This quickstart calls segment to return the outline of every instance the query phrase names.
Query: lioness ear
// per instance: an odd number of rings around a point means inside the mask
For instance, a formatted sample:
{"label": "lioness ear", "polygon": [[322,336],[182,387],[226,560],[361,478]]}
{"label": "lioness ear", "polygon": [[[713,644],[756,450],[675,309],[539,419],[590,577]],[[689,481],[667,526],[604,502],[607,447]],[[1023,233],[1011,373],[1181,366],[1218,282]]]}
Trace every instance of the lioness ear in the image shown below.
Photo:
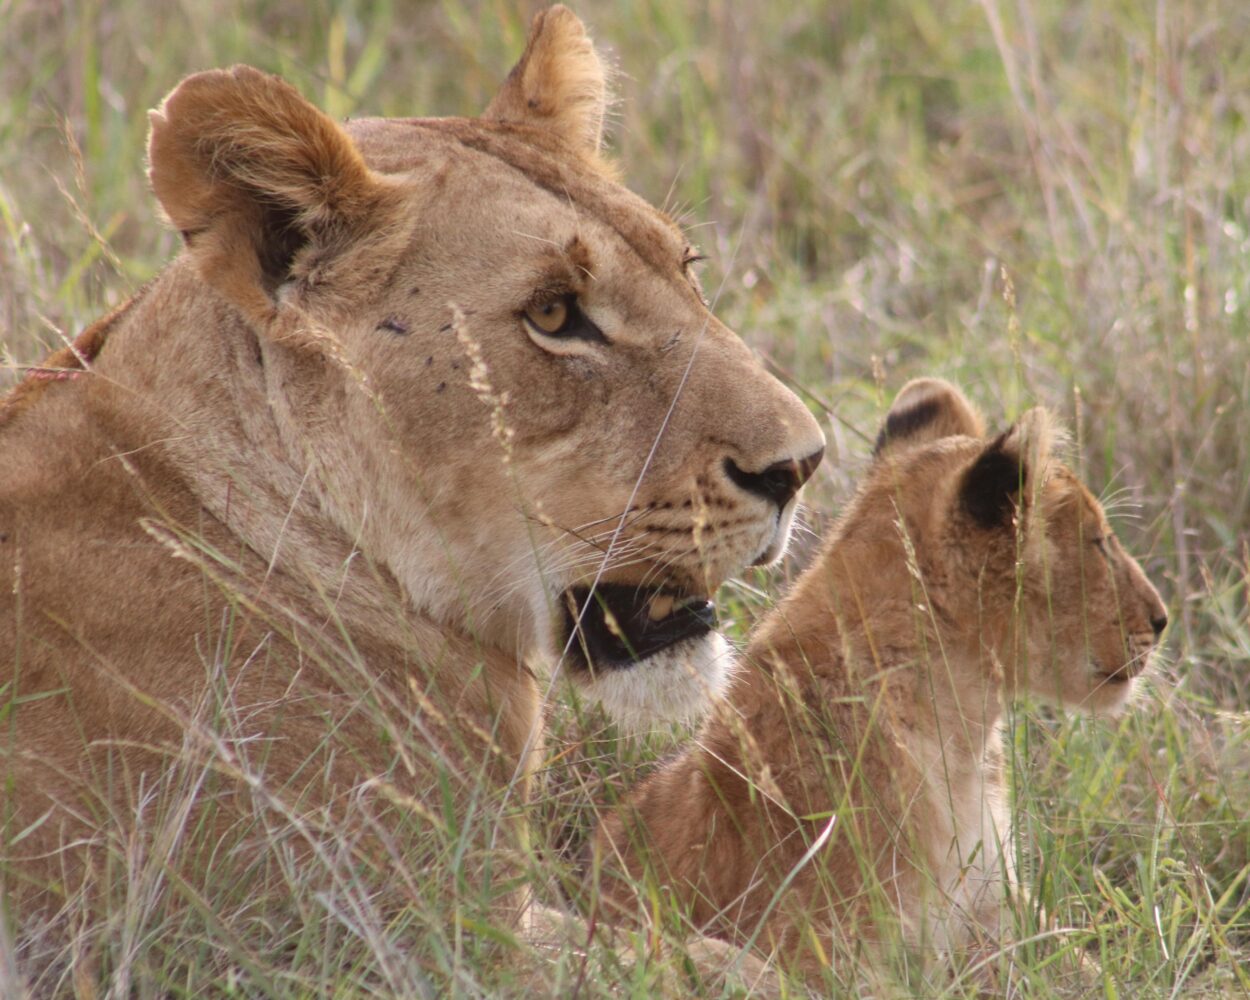
{"label": "lioness ear", "polygon": [[538,13],[533,19],[525,52],[483,114],[485,119],[530,125],[548,130],[590,160],[597,163],[608,102],[608,88],[605,68],[581,21],[563,5],[556,5]]}
{"label": "lioness ear", "polygon": [[255,320],[261,321],[273,313],[273,293],[288,273],[294,254],[313,239],[333,243],[366,221],[382,189],[343,130],[282,80],[243,65],[227,70],[214,70],[187,77],[150,116],[149,176],[158,201],[195,256],[202,276]]}
{"label": "lioness ear", "polygon": [[979,437],[985,433],[983,421],[970,402],[950,382],[935,378],[922,378],[909,381],[898,394],[879,432],[874,450],[874,459],[896,449],[924,444],[950,436],[963,435]]}
{"label": "lioness ear", "polygon": [[1012,427],[989,442],[964,474],[960,489],[960,502],[964,511],[981,527],[991,528],[1009,525],[1014,510],[1027,508],[1031,504],[1033,492],[1043,480],[1055,432],[1050,414],[1041,407],[1026,412]]}

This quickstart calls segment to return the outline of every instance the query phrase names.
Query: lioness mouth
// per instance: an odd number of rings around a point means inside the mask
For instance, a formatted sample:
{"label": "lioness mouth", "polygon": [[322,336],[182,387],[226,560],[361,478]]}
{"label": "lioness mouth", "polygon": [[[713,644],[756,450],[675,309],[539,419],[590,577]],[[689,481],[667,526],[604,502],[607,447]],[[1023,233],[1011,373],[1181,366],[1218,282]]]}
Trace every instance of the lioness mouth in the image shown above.
{"label": "lioness mouth", "polygon": [[565,617],[567,634],[576,636],[575,647],[579,649],[590,667],[602,669],[627,668],[682,640],[704,635],[713,629],[716,620],[714,606],[705,597],[683,598],[665,591],[614,584],[598,584],[591,595],[589,588],[577,587],[565,592]]}

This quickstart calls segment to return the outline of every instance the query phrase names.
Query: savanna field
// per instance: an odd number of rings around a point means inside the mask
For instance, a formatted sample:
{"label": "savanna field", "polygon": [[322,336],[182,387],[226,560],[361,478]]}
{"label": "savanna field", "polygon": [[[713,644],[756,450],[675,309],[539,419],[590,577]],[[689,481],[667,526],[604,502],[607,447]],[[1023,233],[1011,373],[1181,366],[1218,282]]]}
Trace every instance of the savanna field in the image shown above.
{"label": "savanna field", "polygon": [[[728,585],[719,602],[727,634],[738,640],[801,568],[857,483],[888,402],[909,378],[936,374],[961,386],[996,426],[1041,403],[1070,428],[1076,463],[1166,601],[1171,621],[1157,669],[1132,708],[1117,720],[1075,719],[1026,703],[1010,715],[1008,752],[1022,864],[1032,895],[1013,904],[1022,996],[1188,997],[1250,996],[1250,117],[1250,5],[1239,2],[849,0],[761,5],[588,1],[573,7],[618,69],[610,148],[628,186],[678,219],[707,259],[701,279],[715,310],[814,411],[829,441],[825,460],[807,490],[807,524],[783,565]],[[282,75],[332,115],[477,115],[523,48],[531,7],[509,3],[190,3],[0,0],[0,387],[123,300],[177,252],[178,236],[162,226],[144,176],[146,113],[187,72],[241,61]],[[210,899],[139,854],[118,865],[107,921],[81,925],[71,948],[54,945],[7,903],[0,938],[0,996],[157,997],[580,996],[734,995],[683,952],[681,914],[653,896],[654,930],[614,949],[601,942],[530,943],[492,916],[488,861],[460,848],[489,812],[407,818],[398,802],[390,882],[407,888],[402,911],[372,909],[366,892],[290,866],[281,892],[258,903],[243,884],[221,884]],[[624,733],[570,692],[556,692],[540,796],[527,807],[534,831],[527,878],[551,904],[563,900],[599,803],[612,802],[689,732]],[[903,954],[873,992],[886,996],[972,996],[976,983],[944,977]],[[1081,980],[1051,973],[1084,951],[1102,966]],[[327,831],[310,865],[331,866],[346,844]],[[855,990],[831,972],[826,993]],[[284,835],[269,825],[276,857]]]}

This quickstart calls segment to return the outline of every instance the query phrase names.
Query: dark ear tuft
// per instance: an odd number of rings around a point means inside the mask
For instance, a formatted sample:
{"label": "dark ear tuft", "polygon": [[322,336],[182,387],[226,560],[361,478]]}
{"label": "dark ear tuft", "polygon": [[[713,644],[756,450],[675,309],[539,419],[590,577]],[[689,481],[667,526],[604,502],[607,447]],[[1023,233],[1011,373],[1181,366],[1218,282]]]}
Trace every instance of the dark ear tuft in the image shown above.
{"label": "dark ear tuft", "polygon": [[1021,465],[1018,452],[1007,446],[1009,431],[1000,435],[985,448],[964,474],[960,490],[960,501],[964,510],[976,524],[986,529],[1008,526],[1024,482],[1025,472]]}
{"label": "dark ear tuft", "polygon": [[1052,447],[1059,434],[1048,411],[1037,406],[1023,414],[1012,427],[988,443],[964,475],[961,491],[962,506],[977,523],[986,529],[1009,524],[1014,507],[1027,508],[1033,500],[1032,493],[1046,480]]}
{"label": "dark ear tuft", "polygon": [[914,437],[927,426],[933,423],[938,413],[938,405],[935,399],[922,399],[914,405],[901,410],[891,410],[880,430],[874,448],[874,456],[879,456],[888,444]]}
{"label": "dark ear tuft", "polygon": [[924,378],[909,381],[898,394],[879,433],[874,450],[874,459],[897,447],[912,447],[955,435],[980,436],[985,432],[983,422],[967,399],[951,383],[935,378]]}

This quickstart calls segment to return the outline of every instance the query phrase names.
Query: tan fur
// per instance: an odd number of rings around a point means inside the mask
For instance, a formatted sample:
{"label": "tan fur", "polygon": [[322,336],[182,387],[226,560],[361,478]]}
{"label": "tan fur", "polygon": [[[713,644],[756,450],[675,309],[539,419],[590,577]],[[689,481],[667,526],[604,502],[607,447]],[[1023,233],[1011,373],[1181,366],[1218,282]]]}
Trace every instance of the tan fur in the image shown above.
{"label": "tan fur", "polygon": [[743,672],[691,748],[651,777],[597,833],[596,854],[604,894],[628,913],[634,889],[613,875],[623,869],[635,880],[646,871],[688,908],[694,925],[744,941],[756,933],[818,962],[803,929],[811,927],[826,955],[851,953],[900,922],[905,941],[952,950],[1000,944],[1000,909],[1016,871],[1001,748],[1003,703],[1025,691],[1076,710],[1111,712],[1124,703],[1167,618],[1158,594],[1113,536],[1097,500],[1051,452],[1055,434],[1044,411],[1030,411],[1008,433],[986,440],[980,417],[953,387],[934,379],[906,386],[890,413],[874,464],[818,559],[752,636]]}
{"label": "tan fur", "polygon": [[612,167],[600,157],[604,120],[609,101],[608,75],[603,63],[578,18],[563,6],[554,6],[535,15],[531,27],[530,40],[520,60],[484,113],[484,118],[520,125],[531,125],[542,133],[557,137],[601,172],[612,173]]}
{"label": "tan fur", "polygon": [[[127,835],[163,772],[197,748],[209,756],[217,800],[259,796],[306,817],[378,790],[421,815],[441,813],[445,795],[477,796],[484,785],[523,796],[541,748],[540,687],[529,667],[555,667],[568,641],[564,596],[570,587],[612,582],[708,596],[731,572],[782,550],[792,511],[734,484],[725,463],[753,473],[811,457],[824,443],[812,417],[709,312],[686,262],[686,241],[668,219],[606,176],[597,154],[605,94],[598,58],[571,13],[555,7],[536,19],[525,57],[484,120],[366,119],[339,127],[283,82],[246,67],[189,76],[152,115],[150,170],[154,191],[187,247],[142,293],[19,388],[0,409],[0,644],[7,705],[0,768],[7,783],[4,871],[79,870],[85,839]],[[579,672],[592,690],[607,689],[626,718],[692,712],[726,676],[719,638],[690,639],[620,670]],[[544,339],[526,325],[525,310],[553,295],[574,296],[603,339]]]}

